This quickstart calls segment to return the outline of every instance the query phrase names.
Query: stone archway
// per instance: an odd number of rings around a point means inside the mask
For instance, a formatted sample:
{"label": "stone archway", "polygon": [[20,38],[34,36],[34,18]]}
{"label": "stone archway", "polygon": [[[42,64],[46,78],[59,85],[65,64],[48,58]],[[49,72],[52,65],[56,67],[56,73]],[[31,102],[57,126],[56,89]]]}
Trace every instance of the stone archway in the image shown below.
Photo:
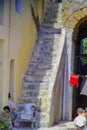
{"label": "stone archway", "polygon": [[75,27],[74,31],[73,32],[73,40],[75,47],[74,62],[74,73],[80,75],[79,82],[79,87],[78,89],[74,87],[73,90],[73,115],[75,115],[77,107],[81,107],[83,108],[87,107],[87,96],[83,95],[80,94],[83,86],[82,85],[83,80],[85,76],[86,74],[87,76],[87,63],[83,61],[86,59],[87,59],[87,53],[85,56],[82,51],[83,45],[82,47],[83,43],[83,39],[87,38],[87,17],[86,17],[82,19],[81,19]]}
{"label": "stone archway", "polygon": [[64,27],[74,29],[77,23],[78,25],[79,21],[87,16],[87,12],[86,14],[87,10],[87,8],[86,7],[82,9],[80,9],[76,11],[70,15],[69,12],[68,8],[65,8],[63,11],[63,23]]}
{"label": "stone archway", "polygon": [[[75,55],[78,50],[79,46],[78,48],[79,40],[77,39],[81,39],[81,37],[79,31],[81,32],[83,30],[80,28],[84,28],[86,26],[87,16],[87,9],[86,7],[80,8],[77,7],[77,10],[72,9],[74,10],[71,13],[70,10],[71,5],[70,7],[64,8],[63,13],[63,24],[66,29],[66,42],[67,46],[68,62],[68,73],[69,71],[68,76],[69,76],[71,72],[77,73],[77,69],[75,69],[76,64],[77,66],[79,65],[75,63],[78,62],[74,59],[76,58],[75,56],[77,55]],[[78,91],[75,87],[73,90],[69,90],[69,92],[68,97],[70,98],[68,104],[69,107],[68,107],[70,111],[69,112],[69,120],[73,119],[72,118],[72,114],[73,116],[76,112],[76,110],[79,105],[78,105],[80,102],[79,103],[80,99],[82,100],[79,95],[78,92],[79,94],[79,89]],[[68,84],[66,87],[69,86]],[[81,106],[84,107],[84,105]]]}

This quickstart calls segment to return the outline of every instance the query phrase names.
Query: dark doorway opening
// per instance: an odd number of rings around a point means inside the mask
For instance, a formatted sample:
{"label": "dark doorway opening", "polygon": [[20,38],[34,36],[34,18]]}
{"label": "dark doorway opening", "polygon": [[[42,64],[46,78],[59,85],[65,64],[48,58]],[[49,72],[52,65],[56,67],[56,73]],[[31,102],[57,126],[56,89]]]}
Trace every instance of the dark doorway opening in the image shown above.
{"label": "dark doorway opening", "polygon": [[87,38],[87,19],[83,20],[82,20],[78,26],[77,24],[76,30],[75,30],[73,35],[74,35],[75,42],[74,40],[75,46],[75,51],[74,66],[74,73],[80,75],[79,78],[79,88],[76,88],[74,85],[73,90],[73,117],[75,117],[77,108],[80,107],[84,108],[84,110],[87,106],[87,97],[86,95],[82,95],[80,94],[82,90],[83,86],[82,87],[82,83],[84,79],[87,74],[87,46],[86,42]]}

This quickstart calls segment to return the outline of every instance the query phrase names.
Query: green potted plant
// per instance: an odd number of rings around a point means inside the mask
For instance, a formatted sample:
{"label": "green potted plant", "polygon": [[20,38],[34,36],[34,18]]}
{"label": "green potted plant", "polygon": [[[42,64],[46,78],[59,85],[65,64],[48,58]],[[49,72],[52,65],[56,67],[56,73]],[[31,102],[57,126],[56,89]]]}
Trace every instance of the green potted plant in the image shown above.
{"label": "green potted plant", "polygon": [[12,126],[11,123],[11,114],[7,111],[3,111],[1,112],[0,121],[0,130],[10,130],[11,126]]}
{"label": "green potted plant", "polygon": [[2,117],[0,117],[0,130],[10,130],[10,123]]}

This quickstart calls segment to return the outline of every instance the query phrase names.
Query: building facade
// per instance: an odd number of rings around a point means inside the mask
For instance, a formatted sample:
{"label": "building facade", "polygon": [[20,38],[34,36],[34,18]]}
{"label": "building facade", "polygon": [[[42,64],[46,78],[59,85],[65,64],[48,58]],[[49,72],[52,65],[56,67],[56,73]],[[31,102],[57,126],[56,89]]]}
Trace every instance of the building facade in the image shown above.
{"label": "building facade", "polygon": [[[27,1],[21,0],[0,0],[0,105],[0,109],[7,104],[8,98],[8,93],[10,92],[14,101],[15,105],[19,104],[20,107],[26,103],[34,102],[39,105],[39,117],[38,121],[39,123],[39,127],[47,127],[59,122],[61,120],[72,120],[75,114],[77,107],[86,107],[86,101],[87,97],[81,96],[80,93],[80,88],[78,89],[74,87],[71,88],[68,83],[71,72],[82,75],[86,75],[87,69],[86,64],[86,55],[80,54],[81,48],[81,40],[87,37],[87,0],[57,0],[53,1],[49,0],[25,0]],[[80,60],[84,61],[85,66],[81,64]]]}

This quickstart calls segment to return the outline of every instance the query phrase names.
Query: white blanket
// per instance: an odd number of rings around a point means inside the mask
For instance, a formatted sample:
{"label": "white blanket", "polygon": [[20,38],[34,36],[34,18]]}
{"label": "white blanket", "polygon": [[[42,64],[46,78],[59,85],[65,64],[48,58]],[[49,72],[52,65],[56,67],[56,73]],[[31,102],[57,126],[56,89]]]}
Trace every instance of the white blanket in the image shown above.
{"label": "white blanket", "polygon": [[20,115],[21,119],[32,119],[33,111],[32,113],[31,107],[34,106],[36,107],[36,104],[32,103],[27,103],[26,105],[25,103],[24,109],[21,113],[21,117]]}

